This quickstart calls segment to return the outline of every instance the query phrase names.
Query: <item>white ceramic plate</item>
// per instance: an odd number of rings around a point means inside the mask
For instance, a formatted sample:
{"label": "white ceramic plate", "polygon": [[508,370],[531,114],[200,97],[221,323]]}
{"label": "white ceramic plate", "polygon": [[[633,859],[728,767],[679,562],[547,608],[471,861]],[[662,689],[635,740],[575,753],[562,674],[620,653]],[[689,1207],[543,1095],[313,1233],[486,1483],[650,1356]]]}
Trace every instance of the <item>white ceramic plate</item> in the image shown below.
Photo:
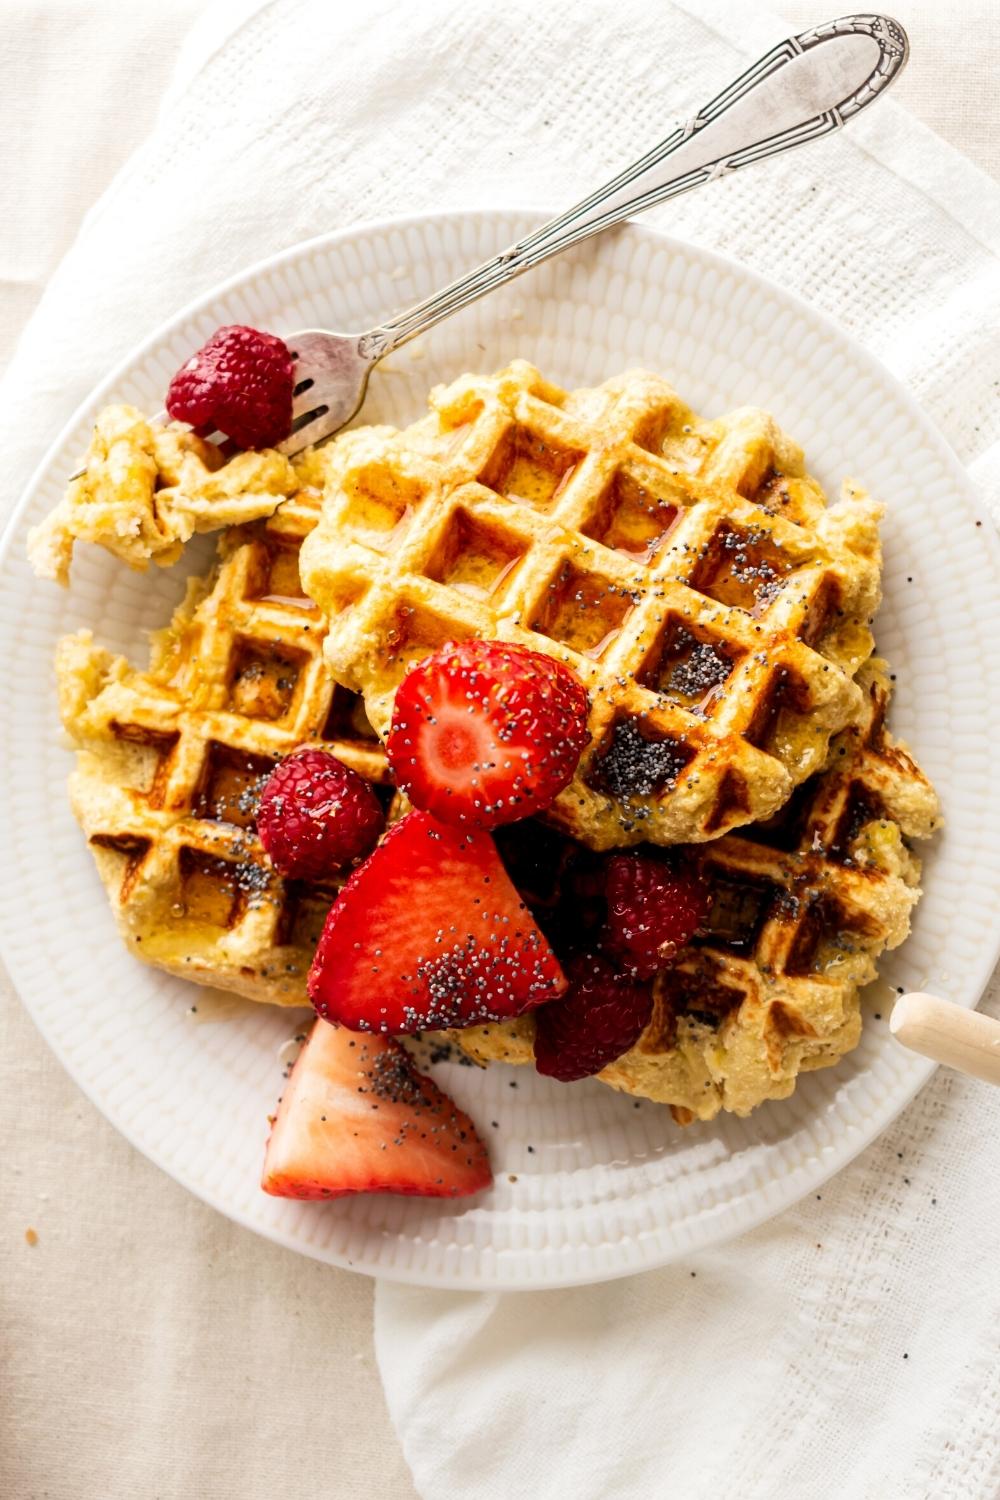
{"label": "white ceramic plate", "polygon": [[[763,1107],[752,1118],[677,1129],[665,1108],[632,1101],[595,1083],[561,1086],[524,1069],[436,1067],[439,1080],[475,1118],[491,1146],[497,1185],[467,1205],[373,1197],[322,1205],[276,1202],[257,1187],[268,1113],[283,1085],[278,1048],[296,1028],[297,1014],[245,1006],[224,1022],[196,1026],[187,1012],[201,993],[132,961],[118,941],[98,878],[62,791],[71,758],[59,740],[51,662],[58,635],[87,624],[100,640],[143,661],[144,631],[165,621],[188,567],[204,568],[208,547],[173,571],[136,575],[92,547],[79,547],[70,592],[32,580],[24,559],[25,530],[53,506],[85,445],[93,413],[109,399],[159,411],[170,375],[218,324],[240,321],[283,332],[311,324],[358,330],[450,279],[539,223],[538,215],[501,212],[402,220],[355,229],[298,247],[250,271],[179,315],[115,371],[57,439],[25,497],[0,558],[0,752],[6,772],[0,803],[9,856],[0,864],[0,929],[5,957],[25,1003],[73,1078],[136,1146],[192,1191],[250,1229],[315,1257],[394,1279],[456,1288],[557,1286],[593,1281],[655,1266],[751,1227],[813,1189],[876,1137],[930,1075],[930,1065],[897,1047],[887,1031],[885,1002],[871,1006],[861,1047],[838,1068],[806,1076],[790,1101]],[[940,990],[967,1006],[976,1003],[997,955],[996,903],[1000,885],[1000,811],[990,773],[990,747],[1000,742],[1000,555],[990,526],[952,452],[895,381],[842,332],[798,301],[734,263],[631,225],[561,258],[451,320],[392,359],[373,380],[363,419],[404,423],[419,414],[432,383],[525,356],[562,384],[592,384],[632,364],[662,371],[703,414],[747,403],[766,407],[805,446],[811,468],[831,492],[848,473],[885,501],[886,597],[878,623],[879,644],[899,674],[892,723],[911,742],[942,795],[948,826],[926,858],[925,893],[910,941],[883,966],[887,984]]]}

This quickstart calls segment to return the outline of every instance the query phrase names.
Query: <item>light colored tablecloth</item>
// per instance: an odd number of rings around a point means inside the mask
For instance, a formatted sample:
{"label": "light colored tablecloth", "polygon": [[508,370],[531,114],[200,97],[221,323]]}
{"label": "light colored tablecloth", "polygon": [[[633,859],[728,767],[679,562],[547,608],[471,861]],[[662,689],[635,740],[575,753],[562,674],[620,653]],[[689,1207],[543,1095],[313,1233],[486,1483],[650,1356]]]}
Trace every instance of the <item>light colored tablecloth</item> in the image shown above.
{"label": "light colored tablecloth", "polygon": [[[371,1350],[371,1286],[366,1280],[322,1267],[256,1240],[187,1196],[119,1139],[64,1076],[5,985],[0,1012],[0,1137],[7,1151],[0,1183],[0,1220],[4,1249],[0,1304],[4,1373],[0,1388],[0,1497],[113,1500],[120,1496],[207,1497],[408,1497],[414,1493],[387,1418]],[[149,128],[184,32],[201,5],[189,0],[149,7],[64,0],[1,1],[0,16],[0,367],[86,210]],[[989,169],[1000,175],[1000,119],[989,101],[1000,58],[1000,12],[994,4],[935,5],[903,2],[893,7],[911,32],[915,59],[895,96]],[[774,4],[795,29],[829,16],[837,6]],[[38,1231],[36,1246],[24,1240],[28,1226]]]}

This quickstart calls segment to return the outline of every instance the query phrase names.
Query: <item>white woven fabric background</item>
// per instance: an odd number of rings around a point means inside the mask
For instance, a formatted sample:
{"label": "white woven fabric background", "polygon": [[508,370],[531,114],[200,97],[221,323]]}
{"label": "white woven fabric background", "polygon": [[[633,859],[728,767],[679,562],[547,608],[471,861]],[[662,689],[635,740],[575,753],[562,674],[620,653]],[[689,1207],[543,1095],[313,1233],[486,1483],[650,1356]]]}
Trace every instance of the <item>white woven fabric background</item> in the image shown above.
{"label": "white woven fabric background", "polygon": [[[995,1160],[1000,1094],[941,1074],[887,1136],[811,1201],[744,1239],[689,1264],[603,1288],[519,1297],[455,1296],[379,1288],[376,1341],[391,1414],[419,1493],[428,1498],[635,1496],[991,1500],[1000,1492],[1000,1287],[995,1268],[1000,1196]],[[621,164],[790,27],[744,5],[551,0],[548,5],[324,5],[314,0],[214,6],[189,39],[152,135],[94,209],[38,304],[0,390],[3,508],[8,508],[53,432],[105,368],[187,298],[263,254],[351,220],[414,209],[523,202],[562,204]],[[6,1253],[0,1288],[7,1367],[0,1392],[0,1495],[105,1500],[121,1497],[405,1497],[413,1491],[385,1417],[369,1354],[367,1283],[260,1243],[195,1203],[120,1142],[64,1079],[20,1015],[8,1007],[0,1066],[0,1128],[10,1156],[0,1184]],[[831,312],[910,384],[996,505],[1000,499],[1000,190],[890,100],[838,138],[667,206],[654,221],[741,258]],[[108,4],[40,3],[8,9],[1,63],[19,76],[49,54],[61,62],[32,93],[37,112],[6,137],[0,289],[12,322],[33,307],[85,193],[70,166],[80,137],[90,187],[103,187],[120,141],[149,110],[196,5],[175,0],[139,22]],[[964,106],[970,147],[996,151],[986,87],[1000,55],[990,7],[953,7],[952,47],[973,41],[959,99],[943,100],[925,69],[917,91],[934,119]],[[97,111],[74,120],[72,74],[89,63],[106,82]],[[919,50],[922,24],[944,44],[947,15],[904,3],[897,7]],[[783,7],[797,27],[836,12],[799,4]],[[29,46],[24,15],[43,18],[47,47]]]}

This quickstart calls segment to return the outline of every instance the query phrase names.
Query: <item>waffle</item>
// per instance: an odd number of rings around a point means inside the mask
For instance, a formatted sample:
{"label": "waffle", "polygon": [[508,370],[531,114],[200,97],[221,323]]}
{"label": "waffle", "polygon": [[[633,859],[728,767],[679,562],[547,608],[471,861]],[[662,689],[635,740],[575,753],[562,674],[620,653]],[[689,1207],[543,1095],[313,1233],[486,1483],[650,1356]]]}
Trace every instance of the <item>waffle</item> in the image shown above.
{"label": "waffle", "polygon": [[193,581],[169,627],[153,636],[149,670],[139,671],[95,644],[86,630],[61,641],[57,659],[61,716],[79,752],[70,787],[73,810],[86,833],[123,936],[136,956],[186,978],[277,1004],[308,1004],[305,980],[322,924],[340,881],[321,886],[280,879],[273,870],[256,837],[253,819],[259,785],[280,757],[304,742],[323,746],[390,794],[385,759],[357,696],[334,684],[322,656],[322,616],[300,589],[298,546],[318,515],[320,492],[307,481],[319,475],[319,459],[297,460],[299,491],[272,520],[225,533],[216,569],[208,579]]}
{"label": "waffle", "polygon": [[[928,837],[939,824],[937,795],[904,747],[893,741],[883,725],[890,689],[884,663],[873,658],[858,673],[864,703],[854,723],[834,739],[826,768],[803,784],[777,817],[702,847],[698,857],[714,898],[705,930],[655,982],[653,1017],[636,1046],[597,1075],[602,1081],[627,1093],[670,1104],[679,1123],[711,1119],[723,1109],[744,1116],[765,1099],[788,1097],[799,1073],[832,1065],[857,1044],[861,1029],[859,989],[876,977],[876,958],[904,940],[919,892],[920,867],[906,840]],[[477,1061],[533,1062],[534,1018],[529,1015],[510,1022],[450,1034]],[[556,904],[573,848],[553,833],[535,845],[525,894],[543,925]],[[516,857],[511,874],[520,879]]]}
{"label": "waffle", "polygon": [[212,531],[271,515],[278,504],[298,486],[294,466],[275,450],[241,453],[227,460],[219,447],[204,441],[181,424],[154,425],[129,405],[106,407],[98,416],[81,473],[73,478],[60,505],[28,537],[29,557],[37,574],[67,584],[74,544],[79,539],[101,545],[134,568],[145,569],[150,561],[167,566],[178,560],[185,542],[196,532]]}
{"label": "waffle", "polygon": [[431,395],[432,414],[404,432],[364,428],[339,440],[330,456],[322,517],[302,552],[303,585],[329,619],[326,654],[336,680],[363,695],[372,725],[385,734],[397,685],[411,663],[450,640],[485,636],[523,643],[568,663],[589,689],[591,741],[573,780],[546,815],[548,822],[592,848],[708,840],[773,813],[825,760],[831,736],[858,715],[862,697],[853,675],[873,648],[869,626],[880,594],[879,507],[854,487],[832,508],[804,469],[801,452],[763,412],[746,409],[711,423],[695,417],[663,380],[640,372],[569,394],[545,382],[532,366],[518,361],[493,377],[466,376]]}

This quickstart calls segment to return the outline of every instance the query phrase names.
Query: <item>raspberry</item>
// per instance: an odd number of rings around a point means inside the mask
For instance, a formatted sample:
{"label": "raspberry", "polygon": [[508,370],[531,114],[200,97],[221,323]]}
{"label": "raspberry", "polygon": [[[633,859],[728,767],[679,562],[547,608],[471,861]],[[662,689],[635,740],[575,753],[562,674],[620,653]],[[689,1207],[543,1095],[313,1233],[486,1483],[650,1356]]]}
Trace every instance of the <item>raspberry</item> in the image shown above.
{"label": "raspberry", "polygon": [[586,691],[571,671],[550,656],[500,641],[472,640],[445,646],[412,668],[398,688],[386,751],[398,785],[419,808],[448,824],[487,828],[520,819],[547,807],[572,778],[588,738]]}
{"label": "raspberry", "polygon": [[317,880],[365,855],[373,846],[384,826],[384,813],[369,783],[329,753],[316,749],[304,749],[284,759],[269,776],[262,791],[256,819],[260,840],[279,874],[290,878]]}
{"label": "raspberry", "polygon": [[172,378],[165,405],[170,417],[186,422],[206,435],[217,428],[243,449],[272,447],[289,436],[292,421],[293,363],[289,349],[279,337],[248,327],[232,324],[218,329]]}
{"label": "raspberry", "polygon": [[535,1063],[539,1073],[567,1083],[592,1076],[633,1047],[645,1028],[651,1015],[653,999],[651,987],[617,973],[602,955],[584,955],[570,967],[570,986],[563,998],[542,1005],[536,1012]]}
{"label": "raspberry", "polygon": [[603,945],[632,975],[645,980],[669,964],[706,918],[708,907],[708,891],[697,872],[674,861],[633,853],[612,856],[608,861],[606,871],[607,923]]}

